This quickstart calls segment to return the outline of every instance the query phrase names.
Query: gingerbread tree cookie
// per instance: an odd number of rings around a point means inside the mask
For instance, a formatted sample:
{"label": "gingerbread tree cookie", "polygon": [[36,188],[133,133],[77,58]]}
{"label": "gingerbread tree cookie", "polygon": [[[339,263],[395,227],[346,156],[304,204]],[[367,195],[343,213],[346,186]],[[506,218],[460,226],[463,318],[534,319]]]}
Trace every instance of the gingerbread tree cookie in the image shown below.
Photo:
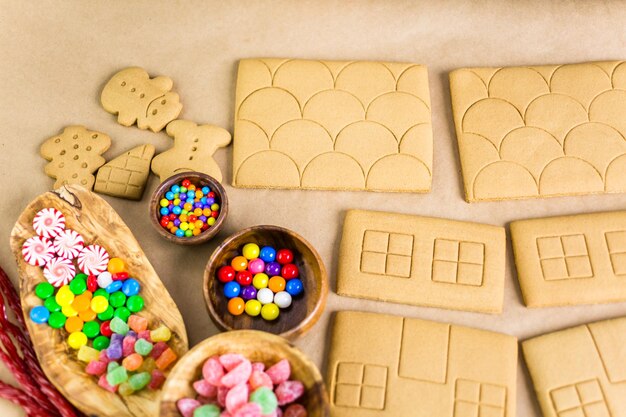
{"label": "gingerbread tree cookie", "polygon": [[100,193],[128,199],[137,200],[141,199],[150,171],[150,164],[155,152],[155,147],[150,144],[145,144],[134,148],[128,151],[108,162],[98,170],[94,190]]}
{"label": "gingerbread tree cookie", "polygon": [[77,184],[87,189],[92,189],[95,180],[93,173],[106,162],[102,155],[111,145],[111,138],[103,133],[89,130],[82,126],[67,126],[62,133],[45,140],[40,149],[40,154],[47,160],[52,161],[45,166],[45,173],[56,180],[54,187],[57,188],[65,184]]}
{"label": "gingerbread tree cookie", "polygon": [[110,113],[118,115],[118,123],[126,126],[130,126],[136,123],[140,129],[149,129],[155,132],[162,130],[169,122],[177,118],[182,109],[178,94],[170,91],[173,86],[173,82],[169,77],[161,76],[151,78],[143,68],[131,67],[122,70],[115,74],[104,87],[101,96],[101,103],[105,110]]}
{"label": "gingerbread tree cookie", "polygon": [[231,134],[224,129],[213,125],[198,125],[194,122],[183,120],[177,120],[168,124],[166,131],[168,135],[174,138],[174,147],[156,156],[152,163],[152,170],[163,181],[178,172],[191,171],[201,172],[211,176],[222,182],[222,172],[212,156],[218,148],[227,146],[231,140]]}

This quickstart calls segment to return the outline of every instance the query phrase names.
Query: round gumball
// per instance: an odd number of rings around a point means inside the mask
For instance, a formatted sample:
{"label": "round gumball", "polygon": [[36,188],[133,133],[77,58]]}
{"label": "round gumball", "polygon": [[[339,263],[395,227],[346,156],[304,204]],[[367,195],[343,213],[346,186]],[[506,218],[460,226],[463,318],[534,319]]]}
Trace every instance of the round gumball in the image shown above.
{"label": "round gumball", "polygon": [[257,294],[257,290],[253,286],[249,285],[244,287],[241,290],[240,296],[245,300],[256,299]]}
{"label": "round gumball", "polygon": [[43,300],[47,299],[48,298],[54,294],[54,286],[47,282],[40,282],[35,288],[35,293],[37,297]]}
{"label": "round gumball", "polygon": [[262,307],[262,305],[259,301],[255,299],[251,299],[246,302],[245,307],[245,312],[250,316],[254,317],[259,315],[261,311]]}
{"label": "round gumball", "polygon": [[248,264],[248,260],[243,256],[238,256],[234,258],[233,258],[231,262],[231,264],[232,268],[236,271],[241,271],[246,269]]}
{"label": "round gumball", "polygon": [[107,268],[108,272],[112,274],[124,271],[125,265],[122,259],[118,258],[111,258],[108,263]]}
{"label": "round gumball", "polygon": [[259,258],[251,260],[248,264],[248,270],[253,274],[255,274],[263,272],[265,267],[265,262],[261,259]]}
{"label": "round gumball", "polygon": [[272,303],[274,298],[274,293],[268,288],[263,288],[257,292],[257,299],[260,303],[266,305],[264,304]]}
{"label": "round gumball", "polygon": [[282,309],[287,308],[292,304],[292,298],[290,294],[288,292],[284,291],[279,291],[281,292],[276,293],[274,297],[274,302],[278,307]]}
{"label": "round gumball", "polygon": [[269,277],[280,275],[281,271],[281,265],[277,262],[267,262],[265,266],[265,272]]}
{"label": "round gumball", "polygon": [[35,306],[30,312],[30,317],[32,321],[38,324],[42,324],[47,323],[50,317],[50,312],[46,307],[42,306]]}
{"label": "round gumball", "polygon": [[285,291],[289,293],[292,296],[297,296],[301,294],[304,290],[304,287],[302,282],[299,278],[295,278],[288,281],[287,282],[285,287]]}
{"label": "round gumball", "polygon": [[138,281],[133,278],[129,278],[123,282],[122,291],[127,297],[130,297],[136,295],[140,292],[141,287]]}
{"label": "round gumball", "polygon": [[267,274],[263,273],[259,273],[254,276],[253,281],[253,285],[257,290],[268,287],[269,278]]}
{"label": "round gumball", "polygon": [[269,281],[268,286],[271,291],[275,293],[279,292],[284,291],[286,284],[286,282],[284,278],[280,276],[273,276]]}
{"label": "round gumball", "polygon": [[292,278],[297,278],[299,275],[299,270],[298,268],[294,263],[284,264],[281,270],[281,276],[287,280],[294,279]]}
{"label": "round gumball", "polygon": [[239,297],[234,297],[229,300],[227,308],[228,308],[229,313],[236,316],[240,315],[244,312],[245,304],[243,299]]}
{"label": "round gumball", "polygon": [[238,283],[242,286],[246,286],[251,285],[253,278],[253,276],[251,272],[247,270],[244,270],[237,272],[235,279],[237,283]]}
{"label": "round gumball", "polygon": [[261,315],[264,319],[268,321],[272,321],[276,319],[279,315],[279,309],[277,305],[273,303],[264,304],[261,310]]}
{"label": "round gumball", "polygon": [[67,318],[63,313],[59,312],[52,312],[48,320],[48,325],[53,328],[58,329],[62,328],[65,324]]}
{"label": "round gumball", "polygon": [[228,265],[224,266],[223,266],[218,270],[217,274],[218,278],[221,282],[226,283],[234,280],[236,275],[236,271],[235,270],[232,266]]}
{"label": "round gumball", "polygon": [[143,298],[139,295],[133,295],[127,299],[126,306],[128,310],[132,313],[136,313],[141,311],[143,308],[145,303]]}
{"label": "round gumball", "polygon": [[261,248],[259,256],[260,260],[261,259],[265,262],[271,262],[275,261],[276,257],[276,251],[274,248],[269,246],[264,246],[266,247]]}
{"label": "round gumball", "polygon": [[280,249],[276,254],[276,261],[281,264],[288,264],[293,262],[294,258],[294,256],[292,251],[288,249]]}
{"label": "round gumball", "polygon": [[260,249],[258,245],[254,243],[249,243],[245,245],[244,246],[242,250],[242,254],[246,259],[251,260],[259,257],[260,251]]}
{"label": "round gumball", "polygon": [[241,289],[240,285],[236,282],[232,281],[231,282],[227,282],[224,287],[224,296],[229,299],[239,296]]}

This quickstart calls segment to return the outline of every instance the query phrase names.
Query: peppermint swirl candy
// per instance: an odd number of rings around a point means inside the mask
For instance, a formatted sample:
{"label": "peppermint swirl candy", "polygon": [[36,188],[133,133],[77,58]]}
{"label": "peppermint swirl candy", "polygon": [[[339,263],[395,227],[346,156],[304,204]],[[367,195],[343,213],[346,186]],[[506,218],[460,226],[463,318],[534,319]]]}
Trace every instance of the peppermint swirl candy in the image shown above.
{"label": "peppermint swirl candy", "polygon": [[22,247],[22,255],[27,263],[34,266],[43,266],[54,258],[54,251],[52,243],[44,237],[39,236],[35,236],[26,240]]}
{"label": "peppermint swirl candy", "polygon": [[71,260],[61,257],[57,257],[48,262],[45,267],[43,272],[45,277],[49,283],[56,287],[60,287],[68,284],[74,278],[76,271],[74,266]]}
{"label": "peppermint swirl candy", "polygon": [[79,267],[85,274],[92,275],[98,275],[106,270],[109,259],[109,255],[105,249],[98,245],[89,245],[82,250],[78,256],[77,262]]}
{"label": "peppermint swirl candy", "polygon": [[69,259],[75,259],[84,248],[84,238],[77,232],[71,229],[65,229],[56,237],[53,243],[54,251],[60,256]]}
{"label": "peppermint swirl candy", "polygon": [[36,233],[41,236],[47,238],[53,238],[60,234],[65,228],[65,217],[60,211],[54,208],[44,208],[35,215],[33,222],[33,226]]}

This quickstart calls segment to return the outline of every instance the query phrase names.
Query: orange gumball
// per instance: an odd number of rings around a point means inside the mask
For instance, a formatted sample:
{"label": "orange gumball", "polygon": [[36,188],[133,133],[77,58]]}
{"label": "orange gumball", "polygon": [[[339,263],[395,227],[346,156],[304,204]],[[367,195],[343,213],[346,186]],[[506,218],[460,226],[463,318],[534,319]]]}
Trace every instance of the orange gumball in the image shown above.
{"label": "orange gumball", "polygon": [[68,317],[65,324],[65,328],[67,332],[71,334],[72,333],[81,331],[83,327],[83,320],[81,319],[77,316],[71,316],[73,317]]}
{"label": "orange gumball", "polygon": [[89,309],[86,310],[79,313],[78,317],[84,321],[85,322],[87,322],[95,320],[97,316],[95,312],[89,308]]}
{"label": "orange gumball", "polygon": [[229,300],[228,305],[228,310],[231,314],[236,316],[240,315],[244,312],[245,304],[245,303],[242,298],[238,297],[234,297]]}
{"label": "orange gumball", "polygon": [[277,293],[285,290],[286,282],[284,278],[280,276],[275,276],[271,278],[270,279],[268,285],[269,288],[272,292]]}
{"label": "orange gumball", "polygon": [[241,271],[246,269],[247,268],[248,260],[243,256],[238,256],[234,258],[233,258],[231,262],[231,265],[235,271]]}
{"label": "orange gumball", "polygon": [[122,259],[118,258],[111,258],[109,261],[107,270],[112,274],[117,273],[124,272],[125,265]]}
{"label": "orange gumball", "polygon": [[90,307],[91,299],[89,296],[81,294],[81,295],[75,297],[71,305],[73,309],[77,311],[79,313],[83,312],[89,309]]}

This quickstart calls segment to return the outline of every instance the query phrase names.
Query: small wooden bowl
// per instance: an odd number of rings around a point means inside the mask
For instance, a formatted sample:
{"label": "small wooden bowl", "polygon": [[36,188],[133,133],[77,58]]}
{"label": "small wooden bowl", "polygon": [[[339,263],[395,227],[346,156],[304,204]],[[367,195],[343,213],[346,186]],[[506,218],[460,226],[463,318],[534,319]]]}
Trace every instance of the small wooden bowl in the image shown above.
{"label": "small wooden bowl", "polygon": [[[242,230],[226,239],[213,253],[205,269],[203,290],[206,304],[211,318],[220,330],[259,330],[279,335],[286,338],[292,339],[306,332],[319,318],[325,306],[328,289],[328,281],[326,269],[317,251],[303,237],[292,231],[278,226],[260,225]],[[219,282],[216,275],[219,268],[230,263],[233,257],[240,255],[244,245],[253,242],[262,247],[268,245],[277,249],[284,248],[292,250],[295,258],[294,262],[298,267],[304,287],[304,294],[294,298],[292,305],[286,309],[281,309],[279,316],[275,321],[266,321],[261,316],[251,317],[244,313],[238,316],[231,315],[227,309],[228,300],[223,294],[223,284]]]}
{"label": "small wooden bowl", "polygon": [[[151,222],[159,234],[171,242],[183,245],[196,245],[204,243],[213,238],[219,231],[225,222],[228,212],[228,201],[225,190],[218,180],[212,177],[203,173],[195,172],[183,172],[170,177],[160,184],[154,192],[150,200],[149,207]],[[212,191],[216,193],[216,199],[220,205],[220,212],[215,223],[207,230],[196,236],[180,238],[174,235],[162,227],[159,221],[160,215],[159,211],[160,207],[159,202],[173,185],[179,183],[185,179],[189,179],[191,183],[198,187],[209,186]]]}
{"label": "small wooden bowl", "polygon": [[268,367],[283,359],[289,360],[292,371],[291,379],[300,380],[306,388],[304,396],[297,402],[305,406],[309,417],[329,417],[328,399],[322,378],[318,369],[303,353],[282,338],[264,332],[244,330],[218,334],[203,341],[197,345],[178,361],[177,365],[171,371],[163,387],[160,408],[160,417],[182,417],[175,404],[179,399],[187,397],[195,398],[195,392],[191,384],[201,378],[202,365],[210,357],[227,353],[240,353],[254,362],[262,362]]}

